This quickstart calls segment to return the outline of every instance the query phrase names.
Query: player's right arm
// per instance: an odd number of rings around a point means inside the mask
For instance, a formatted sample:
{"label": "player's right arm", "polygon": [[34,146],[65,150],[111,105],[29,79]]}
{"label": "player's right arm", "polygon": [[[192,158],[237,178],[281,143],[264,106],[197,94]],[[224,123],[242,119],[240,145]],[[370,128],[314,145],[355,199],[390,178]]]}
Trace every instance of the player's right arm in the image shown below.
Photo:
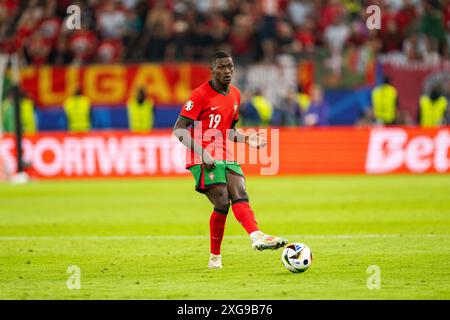
{"label": "player's right arm", "polygon": [[189,126],[193,125],[193,121],[189,119],[183,117],[179,117],[176,122],[173,129],[174,134],[182,144],[191,149],[202,157],[202,160],[205,165],[207,169],[211,169],[215,167],[214,160],[210,154],[206,151],[197,143],[192,138],[188,129]]}
{"label": "player's right arm", "polygon": [[204,99],[199,91],[194,91],[189,100],[184,106],[174,126],[173,130],[174,134],[182,144],[191,149],[201,157],[203,163],[207,169],[211,169],[215,167],[214,160],[210,154],[202,148],[202,146],[195,141],[191,136],[190,132],[188,128],[198,119],[202,110]]}

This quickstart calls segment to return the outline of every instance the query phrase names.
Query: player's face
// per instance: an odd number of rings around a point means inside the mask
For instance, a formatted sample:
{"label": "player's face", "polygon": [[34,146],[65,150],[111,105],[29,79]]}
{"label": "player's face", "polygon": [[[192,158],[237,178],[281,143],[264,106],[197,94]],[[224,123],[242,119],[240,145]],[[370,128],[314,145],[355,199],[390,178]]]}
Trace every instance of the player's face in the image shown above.
{"label": "player's face", "polygon": [[228,58],[223,58],[217,59],[211,68],[212,68],[213,77],[215,81],[220,83],[224,85],[227,85],[231,83],[232,78],[234,70],[234,65],[231,57],[226,57]]}

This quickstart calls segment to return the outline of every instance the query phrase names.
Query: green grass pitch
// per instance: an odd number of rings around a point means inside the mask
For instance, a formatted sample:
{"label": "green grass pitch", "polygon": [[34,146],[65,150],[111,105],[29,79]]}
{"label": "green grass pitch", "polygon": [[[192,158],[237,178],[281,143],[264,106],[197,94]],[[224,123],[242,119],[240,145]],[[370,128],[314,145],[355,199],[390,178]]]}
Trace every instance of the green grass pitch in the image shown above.
{"label": "green grass pitch", "polygon": [[[386,176],[247,177],[247,185],[251,202],[263,231],[287,237],[290,241],[303,242],[309,245],[314,255],[312,267],[304,274],[292,274],[285,269],[280,260],[281,250],[262,252],[252,251],[249,239],[230,211],[222,249],[224,270],[207,270],[209,254],[209,216],[212,208],[206,198],[193,190],[193,180],[188,178],[133,180],[70,181],[34,182],[19,187],[0,183],[0,299],[290,299],[450,299],[450,175]],[[70,264],[80,267],[80,289],[69,290],[65,282],[72,275],[66,272]],[[380,289],[368,289],[367,280],[373,274],[366,272],[371,265],[379,266]]]}

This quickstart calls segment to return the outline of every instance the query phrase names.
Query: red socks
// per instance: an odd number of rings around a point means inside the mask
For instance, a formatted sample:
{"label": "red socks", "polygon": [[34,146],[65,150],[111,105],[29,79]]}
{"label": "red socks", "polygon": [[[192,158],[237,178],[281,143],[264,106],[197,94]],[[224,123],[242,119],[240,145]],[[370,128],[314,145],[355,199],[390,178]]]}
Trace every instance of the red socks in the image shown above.
{"label": "red socks", "polygon": [[227,216],[226,214],[219,213],[215,211],[213,211],[213,212],[210,219],[210,249],[212,254],[219,255],[220,253],[222,239],[223,239],[225,224]]}
{"label": "red socks", "polygon": [[[227,218],[227,214],[220,213],[215,210],[212,213],[210,220],[210,248],[212,254],[219,255],[221,251],[221,245],[224,233],[225,223]],[[256,222],[254,213],[249,204],[248,201],[240,201],[232,204],[232,209],[237,220],[244,228],[248,234],[259,230]]]}
{"label": "red socks", "polygon": [[259,229],[256,222],[254,213],[249,204],[248,201],[240,201],[232,204],[232,209],[236,218],[238,221],[244,228],[247,232],[249,234],[255,231],[258,231]]}

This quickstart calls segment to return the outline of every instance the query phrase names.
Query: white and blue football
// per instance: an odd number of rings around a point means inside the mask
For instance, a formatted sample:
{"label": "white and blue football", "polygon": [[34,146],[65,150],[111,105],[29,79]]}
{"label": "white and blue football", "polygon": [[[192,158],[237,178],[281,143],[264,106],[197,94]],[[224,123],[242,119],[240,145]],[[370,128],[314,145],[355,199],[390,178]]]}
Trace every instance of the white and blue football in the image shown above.
{"label": "white and blue football", "polygon": [[286,269],[294,273],[301,273],[307,270],[311,266],[313,257],[310,248],[306,245],[302,243],[289,243],[284,249],[282,253],[281,259]]}

